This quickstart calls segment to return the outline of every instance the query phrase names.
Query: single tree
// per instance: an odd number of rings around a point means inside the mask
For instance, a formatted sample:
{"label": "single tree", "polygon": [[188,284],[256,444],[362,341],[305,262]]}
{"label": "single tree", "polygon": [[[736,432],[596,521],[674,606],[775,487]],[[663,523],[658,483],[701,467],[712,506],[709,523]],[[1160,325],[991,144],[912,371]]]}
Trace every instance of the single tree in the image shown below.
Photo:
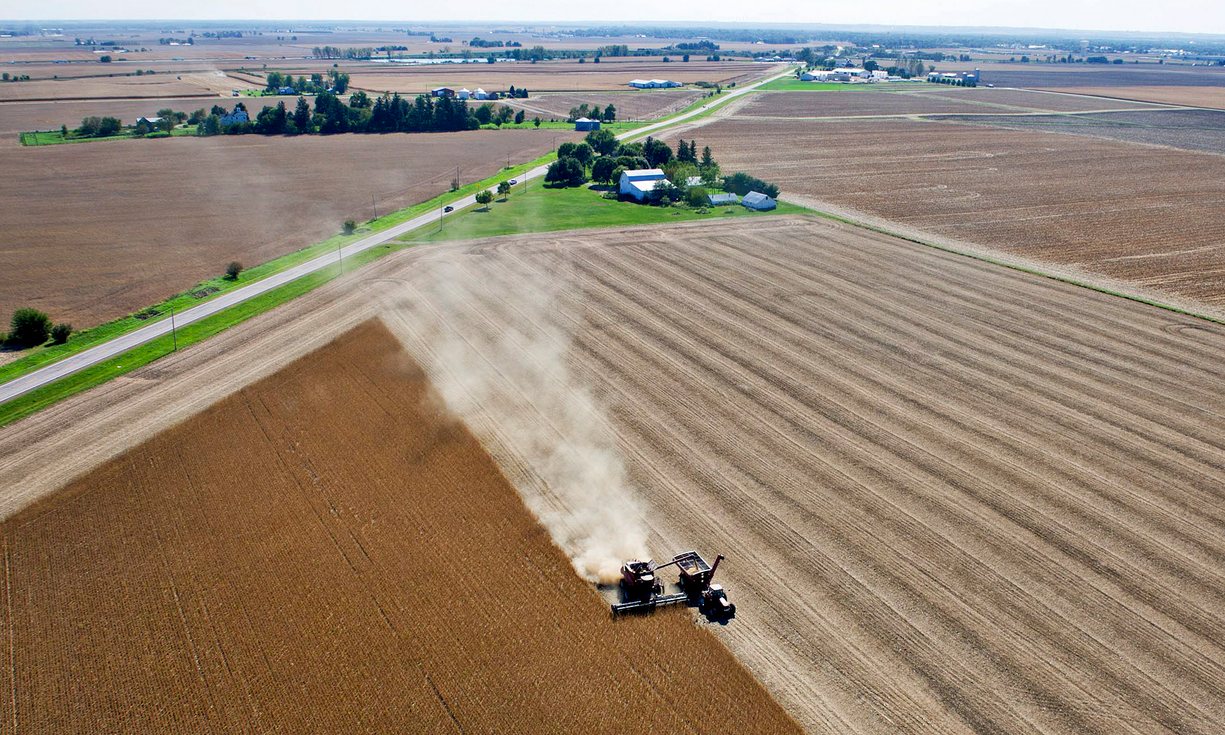
{"label": "single tree", "polygon": [[544,181],[563,187],[581,186],[586,180],[585,167],[576,159],[569,156],[559,158],[548,167]]}
{"label": "single tree", "polygon": [[241,263],[237,261],[231,261],[226,268],[226,278],[230,280],[237,280],[243,269],[243,267]]}
{"label": "single tree", "polygon": [[487,189],[476,194],[475,199],[477,203],[482,205],[483,209],[488,210],[488,205],[494,200],[494,194]]}
{"label": "single tree", "polygon": [[516,112],[514,118],[514,122],[518,125],[523,123],[525,118],[525,113],[522,109]]}
{"label": "single tree", "polygon": [[618,166],[617,160],[609,156],[601,156],[595,160],[592,166],[592,179],[599,183],[609,183],[613,181],[612,176],[613,172]]}
{"label": "single tree", "polygon": [[599,156],[607,156],[611,154],[616,150],[618,143],[615,134],[610,130],[602,129],[589,132],[584,140]]}
{"label": "single tree", "polygon": [[47,341],[52,325],[51,321],[47,314],[32,308],[20,308],[14,312],[10,324],[9,341],[24,347],[29,347],[39,345]]}
{"label": "single tree", "polygon": [[52,340],[54,344],[62,344],[67,341],[73,330],[72,326],[67,323],[58,323],[51,329],[50,334]]}
{"label": "single tree", "polygon": [[355,231],[357,226],[355,220],[350,219],[343,222],[343,233],[346,235],[352,235]]}
{"label": "single tree", "polygon": [[533,124],[535,128],[539,128],[540,127],[542,122],[540,117],[536,116],[533,120]]}
{"label": "single tree", "polygon": [[511,186],[508,181],[504,180],[498,184],[497,191],[498,194],[503,197],[503,200],[507,199],[511,191]]}

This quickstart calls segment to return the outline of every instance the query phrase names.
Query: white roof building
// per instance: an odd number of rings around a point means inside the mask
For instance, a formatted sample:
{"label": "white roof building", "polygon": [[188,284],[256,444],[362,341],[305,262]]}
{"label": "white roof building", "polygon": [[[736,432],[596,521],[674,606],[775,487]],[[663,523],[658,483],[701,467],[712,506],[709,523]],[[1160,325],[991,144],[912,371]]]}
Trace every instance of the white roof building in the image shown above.
{"label": "white roof building", "polygon": [[483,89],[478,87],[472,94],[472,97],[479,100],[483,100],[488,99],[488,93]]}
{"label": "white roof building", "polygon": [[714,193],[708,194],[708,200],[711,205],[735,204],[739,202],[737,195],[729,192],[727,193]]}
{"label": "white roof building", "polygon": [[629,196],[640,202],[645,200],[652,195],[656,187],[662,182],[667,182],[666,176],[661,169],[641,169],[639,170],[628,170],[623,172],[620,178],[618,191],[620,195]]}
{"label": "white roof building", "polygon": [[746,194],[740,204],[751,209],[762,211],[771,210],[776,207],[776,201],[763,193],[754,191]]}
{"label": "white roof building", "polygon": [[462,100],[466,100],[470,98],[471,94],[470,90],[466,88],[462,88],[457,92],[457,97]]}
{"label": "white roof building", "polygon": [[635,79],[628,82],[628,86],[641,89],[652,88],[672,88],[684,86],[679,82],[670,80],[658,79],[645,80],[641,79]]}

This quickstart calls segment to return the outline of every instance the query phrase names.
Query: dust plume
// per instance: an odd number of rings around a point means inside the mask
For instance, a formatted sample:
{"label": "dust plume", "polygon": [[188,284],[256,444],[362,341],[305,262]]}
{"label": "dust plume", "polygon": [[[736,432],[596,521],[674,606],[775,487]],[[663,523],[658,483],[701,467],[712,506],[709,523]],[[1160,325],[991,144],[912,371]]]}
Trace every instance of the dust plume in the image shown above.
{"label": "dust plume", "polygon": [[464,420],[488,448],[505,447],[513,458],[527,467],[527,472],[506,471],[531,509],[570,558],[578,572],[591,581],[615,582],[622,559],[646,557],[646,528],[615,441],[600,404],[568,364],[575,307],[572,292],[567,294],[565,274],[546,273],[508,259],[458,255],[444,262],[430,263],[391,304],[409,347],[422,362],[449,410]]}

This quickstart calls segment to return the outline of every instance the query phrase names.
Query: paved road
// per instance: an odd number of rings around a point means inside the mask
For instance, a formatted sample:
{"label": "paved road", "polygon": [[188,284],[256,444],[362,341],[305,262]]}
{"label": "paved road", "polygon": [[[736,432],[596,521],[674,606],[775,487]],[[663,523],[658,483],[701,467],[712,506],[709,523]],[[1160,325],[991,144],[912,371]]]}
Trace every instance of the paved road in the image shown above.
{"label": "paved road", "polygon": [[[266,278],[238,288],[175,315],[174,325],[181,327],[211,316],[239,303],[268,292],[296,279],[335,264],[339,258],[346,258],[394,239],[412,230],[438,221],[444,213],[440,207],[403,223],[379,232],[345,246],[337,253],[328,253]],[[163,319],[80,352],[0,385],[0,404],[59,379],[119,355],[128,350],[170,333],[172,324],[169,319]],[[784,74],[780,73],[721,95],[710,103],[678,116],[622,133],[618,138],[638,137],[678,124],[703,113],[713,104],[724,103]],[[548,167],[542,165],[516,177],[521,181],[542,177]],[[475,204],[475,194],[449,203],[458,210]]]}

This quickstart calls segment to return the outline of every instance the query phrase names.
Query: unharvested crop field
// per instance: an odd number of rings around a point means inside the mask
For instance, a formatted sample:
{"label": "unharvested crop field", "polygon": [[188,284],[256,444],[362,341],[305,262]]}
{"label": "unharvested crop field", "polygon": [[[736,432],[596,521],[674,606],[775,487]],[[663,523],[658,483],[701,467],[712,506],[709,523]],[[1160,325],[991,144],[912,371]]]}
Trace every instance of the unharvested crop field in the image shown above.
{"label": "unharvested crop field", "polygon": [[84,732],[511,732],[530,722],[532,732],[799,732],[794,723],[715,638],[695,625],[688,611],[613,622],[602,598],[575,573],[473,435],[445,412],[419,369],[380,323],[372,322],[112,461],[6,522],[2,529],[6,580],[3,603],[5,722],[21,732]]}
{"label": "unharvested crop field", "polygon": [[1225,87],[1219,86],[1119,86],[1115,87],[1093,87],[1071,88],[1062,91],[1116,98],[1140,100],[1159,103],[1225,109]]}
{"label": "unharvested crop field", "polygon": [[963,113],[988,113],[1051,111],[1071,111],[1137,108],[1142,106],[1131,103],[1026,91],[979,88],[937,93],[921,87],[904,91],[859,91],[855,90],[805,93],[791,92],[766,92],[752,95],[748,103],[736,110],[736,117],[790,118]]}
{"label": "unharvested crop field", "polygon": [[436,134],[358,135],[279,138],[256,136],[119,141],[40,147],[0,146],[0,201],[5,202],[0,233],[0,316],[27,304],[81,328],[130,313],[220,273],[232,259],[250,266],[320,241],[338,232],[345,219],[369,220],[374,196],[381,214],[445,193],[457,168],[464,183],[494,175],[508,160],[526,162],[577,134],[557,131],[511,130]]}
{"label": "unharvested crop field", "polygon": [[682,135],[712,147],[724,170],[746,170],[779,184],[786,196],[884,221],[887,226],[1052,267],[1074,276],[1225,314],[1225,157],[1050,133],[1024,132],[921,121],[879,120],[824,122],[731,118],[716,121]]}
{"label": "unharvested crop field", "polygon": [[[436,309],[437,277],[459,262],[476,278],[454,280],[440,317],[477,345],[501,345],[499,373],[541,358],[538,351],[509,359],[542,312],[568,327],[567,369],[603,406],[651,525],[651,548],[722,551],[730,558],[721,572],[740,612],[718,635],[811,732],[1215,733],[1225,712],[1225,497],[1224,329],[1202,321],[823,220],[779,218],[768,231],[748,222],[520,237],[406,251],[195,349],[0,432],[0,466],[30,489],[42,475],[104,458],[128,436],[103,430],[113,419],[137,432],[191,406],[193,396],[265,368],[263,359],[383,304],[386,325],[422,360],[435,344],[400,304]],[[160,536],[166,552],[131,555],[161,560],[167,577],[192,588],[181,566],[207,524],[247,540],[239,554],[211,549],[234,578],[280,563],[291,567],[264,588],[221,585],[209,599],[183,595],[188,624],[221,615],[220,600],[254,594],[248,608],[258,623],[267,596],[307,574],[291,535],[267,530],[280,517],[335,530],[335,543],[361,571],[380,556],[405,514],[426,512],[394,503],[375,517],[368,504],[404,488],[382,480],[406,456],[433,462],[387,422],[404,400],[363,359],[350,359],[319,380],[299,366],[187,423],[196,442],[152,465],[133,453],[105,471],[132,466],[143,484],[118,501],[101,494],[54,495],[43,505],[89,521],[71,525],[73,558],[39,557],[91,590],[106,584],[85,565],[100,535],[141,500],[129,534]],[[227,482],[245,467],[207,458],[271,444],[294,470],[309,509],[244,514]],[[513,428],[470,424],[511,479],[530,474]],[[372,584],[387,577],[370,571],[366,590],[342,586],[335,600],[407,600],[405,607],[383,606],[394,622],[412,613],[413,590]],[[329,585],[316,582],[287,617],[315,632]],[[538,278],[555,295],[535,313],[507,307]],[[506,511],[466,510],[463,542],[486,548],[480,525]],[[343,405],[361,419],[332,430],[300,418]],[[191,506],[166,496],[153,481],[162,477],[197,487]],[[336,494],[347,472],[372,479],[360,494]],[[212,633],[196,627],[206,665],[217,665]],[[61,520],[36,507],[19,516],[45,528]],[[351,660],[348,649],[327,647],[316,660]],[[528,412],[517,427],[555,418]],[[108,606],[124,605],[126,595],[107,594]],[[446,511],[464,498],[439,496]],[[170,599],[149,608],[175,614]],[[348,622],[338,601],[334,627]],[[168,584],[149,573],[139,585]],[[179,429],[149,444],[163,448]]]}
{"label": "unharvested crop field", "polygon": [[615,106],[618,120],[640,120],[660,117],[685,107],[706,94],[705,90],[695,89],[678,90],[655,90],[612,93],[544,94],[525,99],[505,100],[509,106],[524,110],[529,118],[538,115],[545,119],[553,117],[564,120],[571,109],[585,103],[589,106],[598,105],[602,108],[610,104]]}
{"label": "unharvested crop field", "polygon": [[1004,116],[981,115],[970,117],[946,117],[943,121],[1001,127],[1018,130],[1057,132],[1164,146],[1220,154],[1225,152],[1225,111],[1175,109],[1128,112],[1097,113],[1074,115]]}

